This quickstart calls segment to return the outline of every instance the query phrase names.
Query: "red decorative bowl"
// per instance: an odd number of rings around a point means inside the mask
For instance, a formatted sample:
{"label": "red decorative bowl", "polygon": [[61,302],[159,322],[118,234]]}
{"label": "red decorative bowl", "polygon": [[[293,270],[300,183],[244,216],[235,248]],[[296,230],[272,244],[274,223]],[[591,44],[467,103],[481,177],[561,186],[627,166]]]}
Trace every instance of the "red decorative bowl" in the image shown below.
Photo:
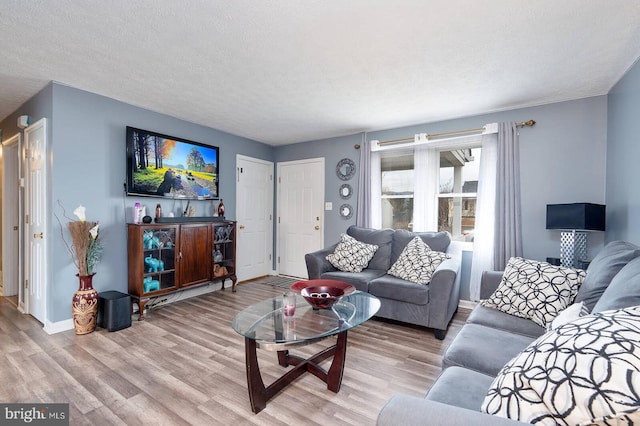
{"label": "red decorative bowl", "polygon": [[315,309],[326,309],[331,307],[344,296],[349,294],[355,291],[355,287],[350,284],[336,280],[324,280],[321,279],[317,280],[299,281],[290,286],[291,290],[302,295],[305,300]]}

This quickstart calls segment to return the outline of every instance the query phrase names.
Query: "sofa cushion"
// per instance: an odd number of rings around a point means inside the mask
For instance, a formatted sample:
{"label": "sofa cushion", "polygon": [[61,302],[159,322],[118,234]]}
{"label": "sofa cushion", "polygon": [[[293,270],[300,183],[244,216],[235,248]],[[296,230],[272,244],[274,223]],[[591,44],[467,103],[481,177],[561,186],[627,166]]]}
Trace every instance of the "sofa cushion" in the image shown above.
{"label": "sofa cushion", "polygon": [[535,338],[475,324],[466,324],[461,330],[445,352],[442,363],[444,368],[455,366],[463,367],[493,376],[497,375],[504,365],[529,345]]}
{"label": "sofa cushion", "polygon": [[395,263],[408,243],[418,235],[430,248],[432,250],[440,252],[446,252],[451,242],[451,236],[447,231],[437,232],[410,232],[406,230],[395,230],[392,237],[392,250],[390,258],[390,265]]}
{"label": "sofa cushion", "polygon": [[347,229],[346,233],[357,240],[368,244],[377,245],[378,249],[369,263],[368,268],[384,270],[388,270],[391,264],[390,259],[391,255],[392,237],[395,231],[391,229],[376,229],[364,228],[352,225]]}
{"label": "sofa cushion", "polygon": [[430,388],[425,399],[472,410],[479,411],[483,401],[495,377],[460,367],[455,366],[444,369],[440,374],[436,381]]}
{"label": "sofa cushion", "polygon": [[327,260],[336,268],[345,272],[360,272],[367,267],[370,261],[377,250],[379,246],[362,242],[346,234],[341,234],[341,241],[336,247],[334,253],[327,255]]}
{"label": "sofa cushion", "polygon": [[325,279],[331,279],[346,282],[354,286],[358,291],[369,292],[369,283],[373,280],[386,274],[385,270],[364,269],[362,272],[356,273],[337,271],[332,271],[321,274],[320,278]]}
{"label": "sofa cushion", "polygon": [[481,302],[483,306],[494,308],[518,317],[530,319],[540,326],[545,327],[563,310],[572,303],[585,276],[585,271],[555,266],[548,263],[525,259],[518,257],[512,257],[508,262],[504,272],[502,281],[494,293],[487,299]]}
{"label": "sofa cushion", "polygon": [[477,305],[472,311],[468,318],[467,323],[477,324],[526,336],[536,338],[545,333],[545,328],[538,325],[531,320],[514,316],[492,308],[485,307],[481,305]]}
{"label": "sofa cushion", "polygon": [[619,418],[625,421],[615,424],[631,424],[640,420],[640,362],[640,305],[628,309],[591,314],[564,325],[540,337],[506,365],[494,381],[482,405],[483,412],[520,421],[542,424],[591,424],[606,417]]}
{"label": "sofa cushion", "polygon": [[640,305],[640,257],[632,260],[617,273],[609,285],[602,294],[593,308],[592,312],[600,312],[608,310],[625,308],[633,306]]}
{"label": "sofa cushion", "polygon": [[629,262],[640,255],[640,247],[624,241],[615,241],[606,245],[594,258],[591,262],[587,270],[587,274],[576,296],[575,302],[584,302],[590,312],[616,274]]}
{"label": "sofa cushion", "polygon": [[387,274],[373,280],[369,284],[368,290],[370,294],[380,298],[396,300],[417,305],[425,305],[429,303],[429,286],[417,285],[416,284]]}
{"label": "sofa cushion", "polygon": [[431,250],[429,246],[417,235],[408,243],[397,260],[393,264],[387,274],[412,282],[419,284],[428,284],[431,280],[432,274],[443,261],[451,257],[444,253]]}

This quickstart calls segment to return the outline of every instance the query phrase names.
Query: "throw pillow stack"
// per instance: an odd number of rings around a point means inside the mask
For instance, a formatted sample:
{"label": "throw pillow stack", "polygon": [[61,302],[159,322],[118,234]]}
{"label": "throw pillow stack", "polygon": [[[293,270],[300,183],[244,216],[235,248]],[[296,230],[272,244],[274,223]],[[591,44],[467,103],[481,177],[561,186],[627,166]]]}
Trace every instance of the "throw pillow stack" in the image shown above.
{"label": "throw pillow stack", "polygon": [[546,327],[565,309],[573,302],[580,286],[586,275],[585,271],[555,266],[548,263],[524,259],[519,257],[514,257],[509,260],[504,272],[502,280],[495,292],[486,300],[482,301],[481,305],[499,310],[508,314],[531,320],[542,327]]}
{"label": "throw pillow stack", "polygon": [[640,421],[640,305],[631,308],[596,313],[581,317],[541,336],[507,364],[493,381],[481,408],[483,412],[524,422],[545,425],[594,425],[633,424]]}

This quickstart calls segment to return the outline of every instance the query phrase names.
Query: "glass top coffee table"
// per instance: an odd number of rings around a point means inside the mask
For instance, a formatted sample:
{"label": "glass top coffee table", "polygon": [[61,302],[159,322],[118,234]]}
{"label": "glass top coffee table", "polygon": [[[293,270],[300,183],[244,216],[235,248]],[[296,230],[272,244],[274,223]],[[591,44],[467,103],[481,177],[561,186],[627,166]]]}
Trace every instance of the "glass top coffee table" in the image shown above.
{"label": "glass top coffee table", "polygon": [[[290,383],[305,372],[309,372],[325,382],[329,390],[337,393],[340,389],[346,354],[347,331],[370,319],[380,309],[380,302],[376,297],[366,293],[357,291],[342,298],[329,309],[313,309],[300,294],[295,296],[295,312],[292,317],[283,316],[283,299],[281,295],[255,304],[238,313],[232,323],[233,330],[245,337],[246,368],[249,396],[253,412],[257,413],[264,409],[268,401]],[[265,386],[260,373],[257,357],[257,348],[277,352],[279,364],[284,367],[295,366],[270,385]],[[289,353],[289,349],[314,343],[337,334],[337,340],[334,345],[306,359]],[[318,364],[332,356],[333,360],[327,372]]]}

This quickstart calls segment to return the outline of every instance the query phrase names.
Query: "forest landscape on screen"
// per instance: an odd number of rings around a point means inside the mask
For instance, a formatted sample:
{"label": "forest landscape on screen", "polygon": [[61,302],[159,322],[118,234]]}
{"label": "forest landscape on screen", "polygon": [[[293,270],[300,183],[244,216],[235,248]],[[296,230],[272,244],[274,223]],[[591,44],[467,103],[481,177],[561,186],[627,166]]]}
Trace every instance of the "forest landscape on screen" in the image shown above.
{"label": "forest landscape on screen", "polygon": [[219,199],[219,148],[201,143],[127,126],[126,137],[127,165],[127,179],[126,186],[128,195],[194,199]]}

